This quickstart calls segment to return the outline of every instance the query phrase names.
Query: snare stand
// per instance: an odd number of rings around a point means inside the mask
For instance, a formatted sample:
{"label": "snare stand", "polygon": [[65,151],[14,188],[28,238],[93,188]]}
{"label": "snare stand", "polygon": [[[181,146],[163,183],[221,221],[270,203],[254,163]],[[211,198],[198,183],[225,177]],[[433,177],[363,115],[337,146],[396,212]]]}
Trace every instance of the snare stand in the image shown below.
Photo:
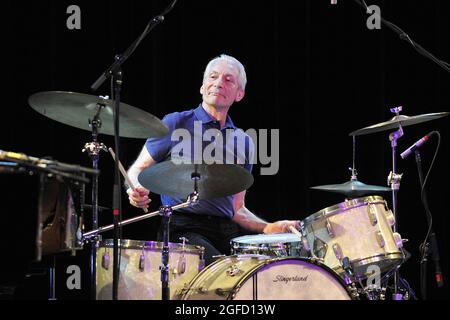
{"label": "snare stand", "polygon": [[[394,233],[397,232],[397,221],[398,211],[397,207],[398,201],[398,191],[400,187],[400,182],[403,174],[397,174],[397,163],[396,158],[397,140],[403,136],[403,131],[400,121],[399,123],[399,130],[394,132],[389,135],[389,140],[391,141],[392,155],[392,163],[393,169],[390,173],[388,177],[388,185],[390,185],[392,190],[392,209],[396,223],[394,224],[393,229]],[[394,289],[393,300],[402,300],[403,298],[402,294],[398,293],[398,289],[399,273],[397,269],[394,275]],[[391,108],[390,111],[398,116],[402,110],[401,106],[395,108]]]}
{"label": "snare stand", "polygon": [[[161,274],[162,296],[162,300],[170,300],[169,275],[169,229],[170,217],[173,211],[173,207],[169,206],[161,206],[159,211],[161,216],[163,217],[163,242],[162,261],[162,265],[160,266]],[[194,191],[188,198],[187,203],[194,203],[198,202],[199,198],[198,189],[198,180],[202,179],[198,171],[198,165],[195,165],[195,171],[191,173],[191,178],[194,182]]]}
{"label": "snare stand", "polygon": [[169,275],[169,229],[170,217],[172,214],[172,208],[169,206],[161,206],[159,210],[161,216],[163,220],[163,242],[162,259],[162,263],[160,267],[161,274],[162,294],[162,300],[170,300]]}

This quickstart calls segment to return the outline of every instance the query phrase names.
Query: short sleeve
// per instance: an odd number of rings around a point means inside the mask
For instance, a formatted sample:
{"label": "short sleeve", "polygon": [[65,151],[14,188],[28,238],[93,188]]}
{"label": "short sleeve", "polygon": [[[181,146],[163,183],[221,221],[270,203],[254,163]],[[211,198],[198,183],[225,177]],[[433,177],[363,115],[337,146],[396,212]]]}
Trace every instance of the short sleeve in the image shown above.
{"label": "short sleeve", "polygon": [[151,156],[156,162],[160,162],[166,160],[169,156],[171,151],[172,145],[171,136],[176,127],[178,119],[178,113],[172,113],[165,116],[161,121],[167,126],[169,130],[168,134],[162,137],[156,138],[151,138],[151,137],[147,139],[145,145],[148,151]]}
{"label": "short sleeve", "polygon": [[246,142],[245,146],[246,150],[246,160],[244,166],[244,168],[250,172],[251,174],[253,168],[255,153],[255,148],[253,140],[248,134],[246,137]]}

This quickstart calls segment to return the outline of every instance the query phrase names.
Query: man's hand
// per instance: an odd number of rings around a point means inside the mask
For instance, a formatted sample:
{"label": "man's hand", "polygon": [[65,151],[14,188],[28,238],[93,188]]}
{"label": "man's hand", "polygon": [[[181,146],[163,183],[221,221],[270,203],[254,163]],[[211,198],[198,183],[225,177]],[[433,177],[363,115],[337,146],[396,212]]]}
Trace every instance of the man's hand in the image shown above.
{"label": "man's hand", "polygon": [[263,230],[264,234],[279,233],[287,233],[291,232],[289,228],[289,226],[291,226],[297,229],[301,228],[300,227],[300,221],[296,220],[282,220],[280,221],[275,222],[271,223],[268,223]]}
{"label": "man's hand", "polygon": [[130,204],[136,207],[141,208],[148,208],[148,204],[152,201],[149,197],[149,195],[150,191],[147,189],[143,187],[136,187],[134,190],[130,188],[127,189],[127,193],[129,197]]}

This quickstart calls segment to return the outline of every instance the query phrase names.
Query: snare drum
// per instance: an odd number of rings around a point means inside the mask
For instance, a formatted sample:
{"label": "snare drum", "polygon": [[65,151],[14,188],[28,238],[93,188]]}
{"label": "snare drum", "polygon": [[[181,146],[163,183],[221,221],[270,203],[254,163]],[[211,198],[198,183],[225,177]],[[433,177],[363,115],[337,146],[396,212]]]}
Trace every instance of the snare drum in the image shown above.
{"label": "snare drum", "polygon": [[357,292],[347,286],[339,276],[329,268],[318,262],[313,263],[310,259],[296,257],[273,258],[261,255],[236,255],[223,258],[212,263],[201,272],[183,289],[179,298],[183,300],[350,300],[358,297]]}
{"label": "snare drum", "polygon": [[[161,300],[162,296],[160,267],[162,262],[162,253],[163,243],[159,242],[146,241],[120,240],[120,274],[118,288],[118,299],[123,300]],[[193,279],[204,266],[203,256],[204,252],[203,247],[173,243],[169,243],[169,279],[170,297],[171,299],[188,283]],[[96,261],[97,275],[97,300],[108,300],[112,299],[113,261],[113,240],[108,239],[100,242],[97,246],[97,257]]]}
{"label": "snare drum", "polygon": [[344,271],[341,264],[344,257],[348,257],[354,272],[360,279],[368,276],[368,267],[372,265],[378,266],[381,272],[386,272],[400,264],[404,258],[402,251],[402,240],[399,234],[393,232],[392,227],[395,223],[394,215],[388,208],[386,201],[381,196],[370,196],[350,200],[324,209],[308,217],[300,223],[304,239],[305,249],[315,258],[319,258],[328,266],[342,275]]}
{"label": "snare drum", "polygon": [[296,234],[290,233],[280,233],[278,234],[268,234],[248,235],[235,238],[230,241],[232,254],[258,254],[272,256],[301,256],[302,245],[302,241]]}

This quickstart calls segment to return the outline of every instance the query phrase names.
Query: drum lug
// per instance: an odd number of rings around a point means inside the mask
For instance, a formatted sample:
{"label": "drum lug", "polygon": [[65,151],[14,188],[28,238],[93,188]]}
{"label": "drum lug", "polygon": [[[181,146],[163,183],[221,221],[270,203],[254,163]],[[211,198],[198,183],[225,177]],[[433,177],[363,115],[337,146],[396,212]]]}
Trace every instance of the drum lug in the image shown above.
{"label": "drum lug", "polygon": [[228,290],[220,288],[217,288],[215,291],[216,294],[223,297],[227,296],[233,291],[228,289]]}
{"label": "drum lug", "polygon": [[198,293],[201,294],[206,294],[208,291],[209,290],[204,287],[199,287],[197,290]]}
{"label": "drum lug", "polygon": [[186,259],[184,255],[184,254],[178,259],[177,268],[177,274],[184,274],[186,270]]}
{"label": "drum lug", "polygon": [[319,259],[323,260],[324,256],[325,257],[328,250],[328,245],[324,242],[318,238],[315,238],[314,243],[314,256],[318,258]]}
{"label": "drum lug", "polygon": [[328,218],[327,220],[326,218],[326,228],[328,233],[331,238],[334,238],[335,236],[335,234],[331,223]]}
{"label": "drum lug", "polygon": [[393,212],[390,210],[389,209],[386,213],[386,218],[388,223],[391,227],[395,225],[395,218]]}
{"label": "drum lug", "polygon": [[376,212],[372,203],[369,203],[367,207],[368,211],[368,217],[370,222],[372,226],[374,226],[376,225],[378,221],[377,222]]}
{"label": "drum lug", "polygon": [[376,235],[377,241],[380,247],[383,248],[385,247],[385,240],[381,232],[377,232]]}
{"label": "drum lug", "polygon": [[384,200],[385,211],[391,211],[388,206],[388,204],[386,200]]}
{"label": "drum lug", "polygon": [[145,256],[143,252],[140,254],[139,261],[139,269],[141,272],[145,270]]}
{"label": "drum lug", "polygon": [[239,269],[237,265],[233,264],[232,267],[231,265],[227,271],[227,274],[232,277],[233,277],[238,274],[243,270]]}
{"label": "drum lug", "polygon": [[403,241],[400,234],[398,233],[393,233],[394,240],[398,249],[401,249],[403,246]]}
{"label": "drum lug", "polygon": [[109,252],[107,251],[105,251],[102,256],[102,262],[101,264],[104,269],[107,270],[109,269],[110,259]]}
{"label": "drum lug", "polygon": [[336,257],[339,261],[341,261],[343,257],[343,253],[341,247],[337,243],[333,245],[333,250]]}
{"label": "drum lug", "polygon": [[311,248],[308,241],[307,236],[306,228],[304,223],[302,220],[300,223],[300,229],[302,237],[302,242],[304,250],[308,251],[306,252],[311,252]]}
{"label": "drum lug", "polygon": [[198,267],[198,271],[202,271],[205,267],[206,263],[205,265],[205,261],[203,257],[201,257],[199,261]]}

